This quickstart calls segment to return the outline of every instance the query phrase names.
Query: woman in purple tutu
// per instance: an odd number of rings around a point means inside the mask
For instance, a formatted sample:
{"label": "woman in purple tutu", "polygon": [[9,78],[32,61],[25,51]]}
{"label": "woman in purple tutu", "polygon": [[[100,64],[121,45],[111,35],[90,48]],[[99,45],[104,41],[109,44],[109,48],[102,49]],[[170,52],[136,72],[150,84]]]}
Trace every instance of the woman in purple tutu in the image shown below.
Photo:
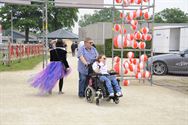
{"label": "woman in purple tutu", "polygon": [[65,46],[63,41],[61,40],[57,40],[56,45],[56,47],[50,50],[50,62],[44,70],[39,73],[34,77],[29,80],[29,81],[34,88],[38,88],[41,90],[41,94],[43,94],[47,93],[51,94],[52,90],[59,79],[59,94],[63,94],[62,90],[63,84],[63,78],[68,75],[68,74],[70,70],[69,65],[66,59],[67,57],[67,51],[66,51],[64,46]]}

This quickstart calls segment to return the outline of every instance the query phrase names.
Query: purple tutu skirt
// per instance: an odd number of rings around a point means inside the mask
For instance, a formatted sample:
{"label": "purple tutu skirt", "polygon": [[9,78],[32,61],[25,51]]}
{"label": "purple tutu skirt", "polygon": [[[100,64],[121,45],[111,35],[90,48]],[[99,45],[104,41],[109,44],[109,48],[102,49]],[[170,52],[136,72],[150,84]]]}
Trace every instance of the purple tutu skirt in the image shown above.
{"label": "purple tutu skirt", "polygon": [[39,88],[43,94],[44,93],[51,91],[54,87],[58,80],[68,75],[69,73],[70,72],[66,72],[64,65],[63,66],[62,62],[56,61],[52,62],[50,62],[44,70],[40,72],[36,75],[28,80],[28,81],[31,85],[31,86],[35,88]]}

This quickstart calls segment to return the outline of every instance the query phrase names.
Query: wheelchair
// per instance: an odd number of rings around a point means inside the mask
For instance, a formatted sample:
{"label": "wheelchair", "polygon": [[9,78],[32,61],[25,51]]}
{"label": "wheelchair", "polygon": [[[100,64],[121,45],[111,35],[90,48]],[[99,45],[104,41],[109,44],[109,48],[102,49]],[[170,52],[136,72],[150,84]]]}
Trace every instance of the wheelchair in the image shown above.
{"label": "wheelchair", "polygon": [[[119,103],[119,98],[120,97],[116,96],[116,94],[112,97],[109,97],[109,93],[106,86],[105,82],[101,81],[100,81],[99,77],[103,74],[96,73],[93,71],[91,63],[88,67],[88,75],[86,79],[86,86],[87,86],[85,90],[85,97],[87,101],[87,102],[92,103],[93,103],[95,99],[96,101],[96,105],[100,105],[101,101],[104,100],[109,102],[109,101],[113,100],[114,103],[117,104]],[[116,75],[117,73],[113,71],[109,72],[110,75]],[[115,88],[114,90],[114,93],[116,93]],[[117,79],[118,82],[118,84],[120,80]],[[114,86],[112,87],[114,88]]]}

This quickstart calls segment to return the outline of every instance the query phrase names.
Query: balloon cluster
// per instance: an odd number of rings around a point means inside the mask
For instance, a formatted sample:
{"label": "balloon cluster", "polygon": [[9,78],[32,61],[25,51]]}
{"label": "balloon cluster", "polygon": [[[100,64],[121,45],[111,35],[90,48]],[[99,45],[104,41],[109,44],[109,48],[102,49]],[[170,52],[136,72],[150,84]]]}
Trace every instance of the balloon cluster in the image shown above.
{"label": "balloon cluster", "polygon": [[[127,55],[128,60],[125,60],[122,65],[123,65],[123,74],[128,74],[129,72],[133,72],[135,74],[135,78],[138,79],[144,78],[145,79],[149,79],[151,77],[151,73],[148,71],[144,69],[147,61],[148,59],[147,55],[144,54],[139,57],[141,58],[134,58],[134,53],[132,52],[128,52]],[[113,60],[115,63],[113,67],[113,68],[119,75],[121,72],[120,57],[116,56],[115,56]]]}
{"label": "balloon cluster", "polygon": [[[121,24],[115,24],[113,28],[114,32],[118,33],[118,35],[113,38],[113,45],[117,48],[124,48],[129,47],[135,49],[139,49],[144,50],[146,47],[146,42],[152,40],[152,35],[150,34],[150,30],[149,28],[144,26],[139,29],[139,23],[138,19],[143,19],[147,21],[150,20],[151,16],[152,15],[144,10],[138,9],[137,10],[131,11],[127,13],[120,13],[120,16],[118,16],[126,22],[126,24],[130,24],[130,28],[132,31],[131,33],[127,33],[127,29],[125,29],[125,26]],[[130,72],[132,72],[135,74],[135,78],[138,79],[148,79],[151,77],[151,73],[150,72],[145,70],[145,66],[148,59],[147,55],[144,54],[139,57],[141,58],[135,58],[135,56],[133,52],[128,52],[126,56],[127,56],[128,60],[125,60],[122,67],[123,67],[123,73],[126,74]],[[122,7],[126,7],[132,4],[136,5],[140,5],[144,3],[149,2],[149,0],[115,0],[116,4],[120,4],[124,6]],[[122,72],[121,71],[120,58],[116,56],[114,59],[115,63],[113,69],[118,73]],[[130,84],[130,81],[128,80],[124,80],[122,84],[126,86]]]}
{"label": "balloon cluster", "polygon": [[[127,14],[123,13],[120,13],[120,18],[123,18],[129,25],[130,23],[130,27],[134,33],[128,34],[127,33],[127,29],[123,28],[125,27],[121,25],[123,24],[115,24],[113,30],[116,32],[121,34],[122,35],[118,35],[113,38],[114,43],[113,41],[115,47],[118,48],[122,48],[131,47],[135,49],[145,49],[146,45],[145,41],[150,41],[152,40],[152,36],[153,35],[149,34],[149,29],[146,27],[141,28],[140,31],[136,31],[138,30],[138,24],[139,24],[137,19],[141,17],[142,17],[146,20],[149,20],[151,17],[151,15],[147,12],[142,11],[141,9],[137,9],[137,10],[129,12]],[[139,5],[144,2],[148,2],[150,0],[116,0],[114,1],[118,4],[122,4],[126,6],[133,4]]]}

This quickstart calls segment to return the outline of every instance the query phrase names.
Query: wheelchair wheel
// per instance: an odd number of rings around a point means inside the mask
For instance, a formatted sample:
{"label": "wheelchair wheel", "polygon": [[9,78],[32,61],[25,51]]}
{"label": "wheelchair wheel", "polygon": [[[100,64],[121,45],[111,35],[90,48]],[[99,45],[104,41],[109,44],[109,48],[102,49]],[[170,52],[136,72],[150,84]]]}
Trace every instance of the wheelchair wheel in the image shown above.
{"label": "wheelchair wheel", "polygon": [[85,91],[85,95],[87,102],[92,103],[94,100],[95,95],[95,91],[92,87],[88,86]]}
{"label": "wheelchair wheel", "polygon": [[119,104],[119,98],[114,98],[114,100],[115,104]]}
{"label": "wheelchair wheel", "polygon": [[100,105],[100,101],[98,97],[96,100],[96,105],[100,106],[98,105]]}
{"label": "wheelchair wheel", "polygon": [[112,101],[111,100],[111,98],[109,97],[105,100],[108,102]]}

